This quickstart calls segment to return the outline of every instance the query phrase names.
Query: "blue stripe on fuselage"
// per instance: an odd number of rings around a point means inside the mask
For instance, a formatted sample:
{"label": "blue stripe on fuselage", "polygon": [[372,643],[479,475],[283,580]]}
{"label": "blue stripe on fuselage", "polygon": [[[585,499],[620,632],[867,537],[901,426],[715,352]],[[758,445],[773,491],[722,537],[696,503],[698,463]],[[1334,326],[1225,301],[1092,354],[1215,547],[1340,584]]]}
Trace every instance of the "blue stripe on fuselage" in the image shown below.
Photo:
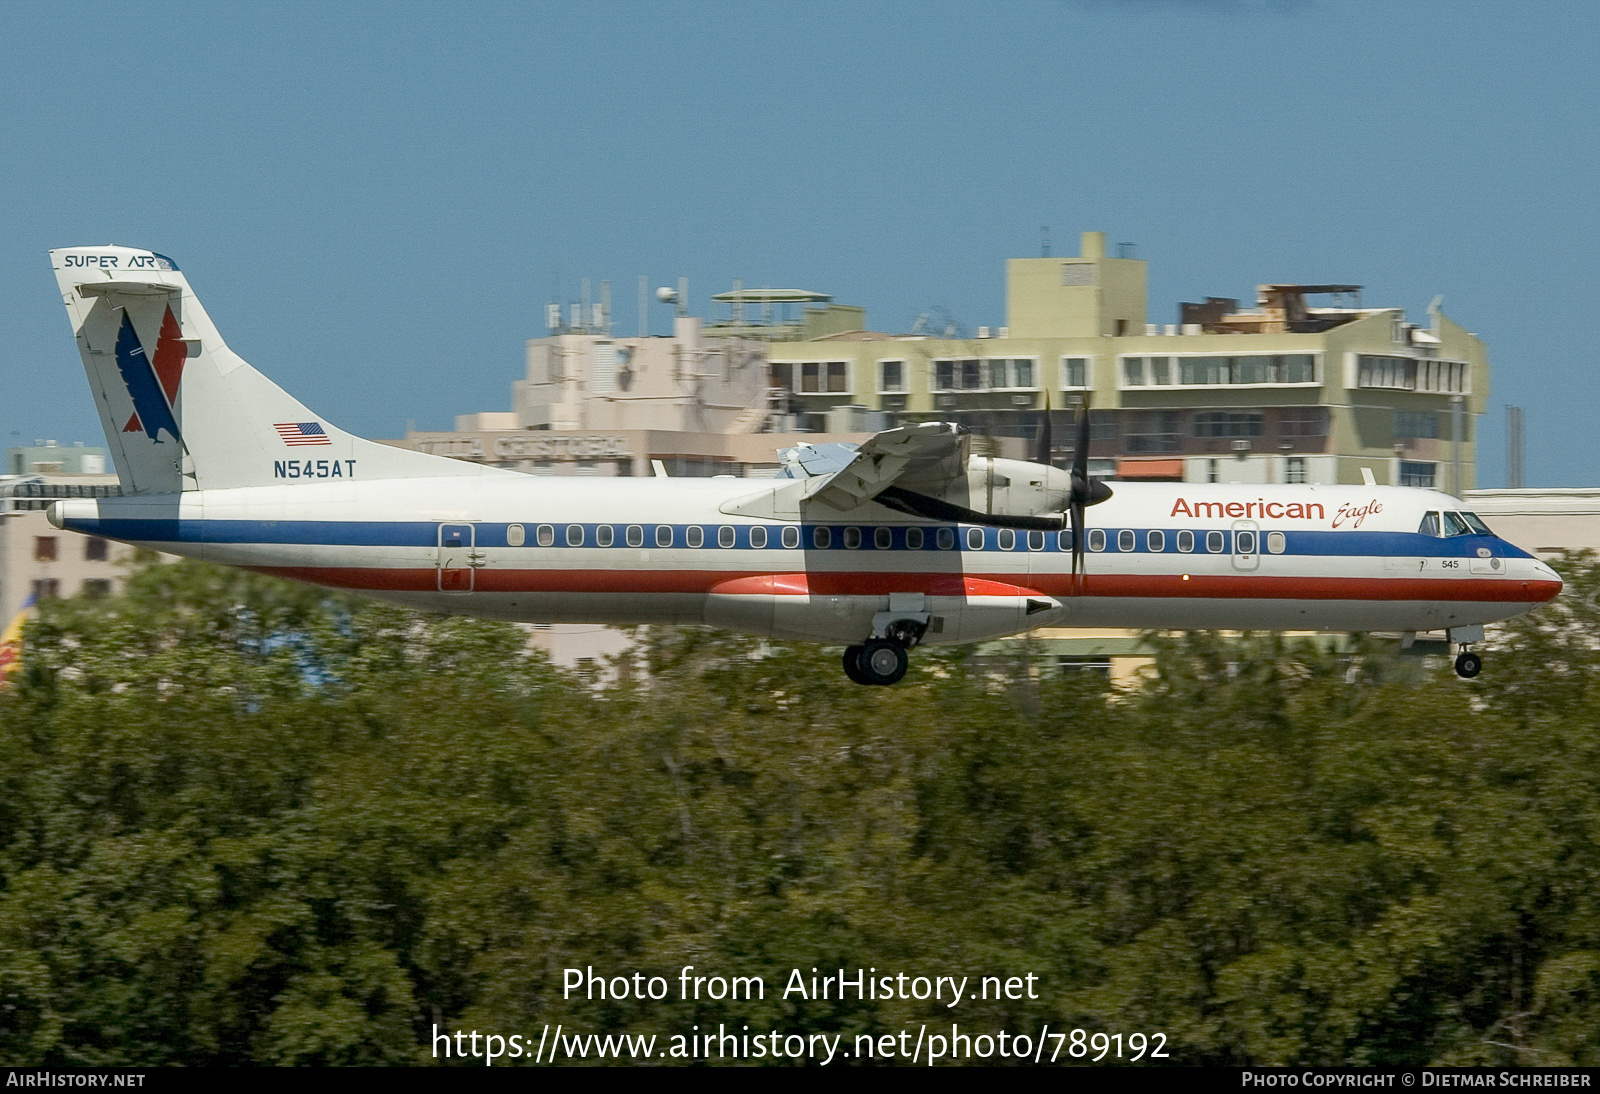
{"label": "blue stripe on fuselage", "polygon": [[[441,524],[472,525],[478,547],[507,547],[507,523],[393,521],[212,520],[110,517],[68,521],[71,530],[118,540],[149,543],[290,544],[369,547],[436,547]],[[1470,535],[1441,538],[1415,533],[1349,530],[1329,531],[1285,530],[1286,556],[1477,558],[1478,548],[1488,548],[1496,557],[1533,557],[1496,536]],[[801,547],[783,548],[776,523],[769,526],[767,550],[816,550],[811,533],[817,526],[832,529],[830,551],[878,552],[871,538],[875,525],[802,524]],[[1126,552],[1115,549],[1118,528],[1105,528],[1107,549],[1092,555],[1147,554],[1231,554],[1233,545],[1227,529],[1223,552],[1208,552],[1203,542],[1207,529],[1192,529],[1197,540],[1193,553],[1176,550],[1177,529],[1165,529],[1166,550],[1150,553],[1146,529],[1136,529],[1136,549]],[[983,552],[1018,554],[1064,552],[1055,534],[1046,534],[1043,551],[1029,551],[1026,531],[1017,531],[1014,550],[1000,551],[998,529],[984,528]],[[553,550],[566,547],[566,522],[554,524],[555,543],[547,548],[538,546],[535,532],[540,522],[524,522],[525,543],[516,550]],[[686,548],[683,530],[694,525],[673,523],[673,549],[718,551],[716,524],[704,524],[704,546]],[[626,547],[625,524],[611,523],[615,538],[609,548],[597,547],[593,529],[606,522],[583,522],[583,549],[605,550]],[[844,547],[844,528],[862,528],[861,547]],[[736,549],[750,550],[749,525],[737,525]],[[907,550],[904,525],[895,525],[891,551]],[[936,551],[936,526],[923,526],[927,534],[921,550]],[[954,550],[972,554],[963,525],[957,532]],[[645,525],[645,548],[655,548],[654,523]],[[1263,528],[1260,537],[1279,529]]]}

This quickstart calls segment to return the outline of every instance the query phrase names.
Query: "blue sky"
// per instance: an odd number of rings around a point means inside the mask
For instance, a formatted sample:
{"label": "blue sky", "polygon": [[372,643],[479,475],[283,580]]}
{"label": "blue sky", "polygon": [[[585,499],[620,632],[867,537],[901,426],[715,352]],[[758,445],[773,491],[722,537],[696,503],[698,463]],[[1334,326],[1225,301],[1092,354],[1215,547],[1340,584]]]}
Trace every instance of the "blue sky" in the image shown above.
{"label": "blue sky", "polygon": [[[873,327],[905,331],[920,313],[942,306],[970,326],[1003,322],[1005,258],[1038,254],[1040,225],[1050,225],[1056,253],[1072,253],[1083,229],[1134,243],[1150,265],[1151,319],[1175,322],[1178,301],[1216,295],[1250,299],[1259,281],[1360,282],[1367,304],[1403,306],[1419,320],[1431,298],[1488,342],[1494,369],[1492,411],[1482,422],[1481,483],[1504,482],[1504,403],[1526,407],[1530,485],[1600,485],[1597,169],[1600,165],[1600,6],[1592,3],[1262,2],[1255,0],[1092,0],[1024,3],[8,4],[0,8],[0,311],[8,336],[0,363],[0,444],[45,437],[103,443],[44,253],[50,247],[111,242],[153,248],[179,261],[232,346],[331,421],[372,437],[450,425],[456,413],[507,408],[525,337],[538,336],[553,285],[572,300],[583,277],[611,280],[618,332],[634,333],[638,274],[661,286],[687,275],[697,312],[731,281],[821,290],[868,308]],[[665,331],[670,310],[654,304],[653,331]]]}

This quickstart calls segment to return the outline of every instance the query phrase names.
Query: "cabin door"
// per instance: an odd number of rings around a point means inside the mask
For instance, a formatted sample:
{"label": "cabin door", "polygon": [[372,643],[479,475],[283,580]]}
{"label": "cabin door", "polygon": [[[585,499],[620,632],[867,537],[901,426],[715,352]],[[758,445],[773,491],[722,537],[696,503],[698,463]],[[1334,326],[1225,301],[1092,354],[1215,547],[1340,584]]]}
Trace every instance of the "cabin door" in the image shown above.
{"label": "cabin door", "polygon": [[1260,552],[1262,548],[1260,531],[1256,521],[1235,521],[1232,532],[1233,546],[1232,560],[1234,568],[1239,571],[1253,571],[1258,568],[1260,561]]}
{"label": "cabin door", "polygon": [[437,584],[439,591],[447,593],[470,593],[474,589],[476,569],[483,564],[483,556],[476,550],[474,525],[466,523],[438,525]]}

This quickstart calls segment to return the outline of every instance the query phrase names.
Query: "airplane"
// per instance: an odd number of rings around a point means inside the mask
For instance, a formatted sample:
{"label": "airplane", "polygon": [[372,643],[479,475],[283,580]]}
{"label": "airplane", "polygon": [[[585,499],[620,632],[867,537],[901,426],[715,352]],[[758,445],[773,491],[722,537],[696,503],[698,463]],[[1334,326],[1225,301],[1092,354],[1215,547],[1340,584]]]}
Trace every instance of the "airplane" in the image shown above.
{"label": "airplane", "polygon": [[1260,485],[1117,482],[1114,488],[1087,475],[1088,412],[1079,411],[1072,468],[1052,467],[1047,409],[1034,462],[972,456],[969,435],[945,422],[890,428],[859,444],[806,444],[783,450],[778,478],[540,478],[360,439],[309,410],[229,349],[174,261],[150,250],[104,246],[52,250],[51,260],[120,479],[121,495],[53,501],[47,519],[60,528],[446,613],[524,622],[622,624],[703,624],[765,636],[844,645],[843,670],[857,684],[890,685],[905,676],[910,649],[994,639],[1046,627],[1089,628],[1447,632],[1461,677],[1478,675],[1483,625],[1519,615],[1558,595],[1563,582],[1547,565],[1495,535],[1460,500],[1432,490],[1363,485]]}

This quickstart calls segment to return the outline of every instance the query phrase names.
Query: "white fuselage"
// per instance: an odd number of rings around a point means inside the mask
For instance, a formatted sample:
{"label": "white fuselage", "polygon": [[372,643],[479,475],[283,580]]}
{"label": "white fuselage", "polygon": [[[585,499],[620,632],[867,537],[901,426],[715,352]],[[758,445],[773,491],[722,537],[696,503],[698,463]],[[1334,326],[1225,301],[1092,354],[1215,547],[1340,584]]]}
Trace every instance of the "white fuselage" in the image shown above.
{"label": "white fuselage", "polygon": [[773,484],[741,479],[564,479],[501,477],[325,481],[57,503],[51,518],[66,528],[435,610],[509,620],[616,624],[703,623],[771,636],[846,643],[863,641],[890,612],[924,617],[926,644],[950,644],[1020,633],[1040,626],[1343,631],[1456,629],[1513,617],[1556,595],[1561,581],[1547,566],[1492,534],[1441,536],[1418,531],[1425,514],[1463,509],[1457,500],[1432,491],[1372,486],[1264,486],[1116,483],[1113,498],[1087,511],[1086,578],[1073,578],[1069,535],[927,521],[869,504],[845,516],[812,514],[794,521],[734,515],[727,511]]}

